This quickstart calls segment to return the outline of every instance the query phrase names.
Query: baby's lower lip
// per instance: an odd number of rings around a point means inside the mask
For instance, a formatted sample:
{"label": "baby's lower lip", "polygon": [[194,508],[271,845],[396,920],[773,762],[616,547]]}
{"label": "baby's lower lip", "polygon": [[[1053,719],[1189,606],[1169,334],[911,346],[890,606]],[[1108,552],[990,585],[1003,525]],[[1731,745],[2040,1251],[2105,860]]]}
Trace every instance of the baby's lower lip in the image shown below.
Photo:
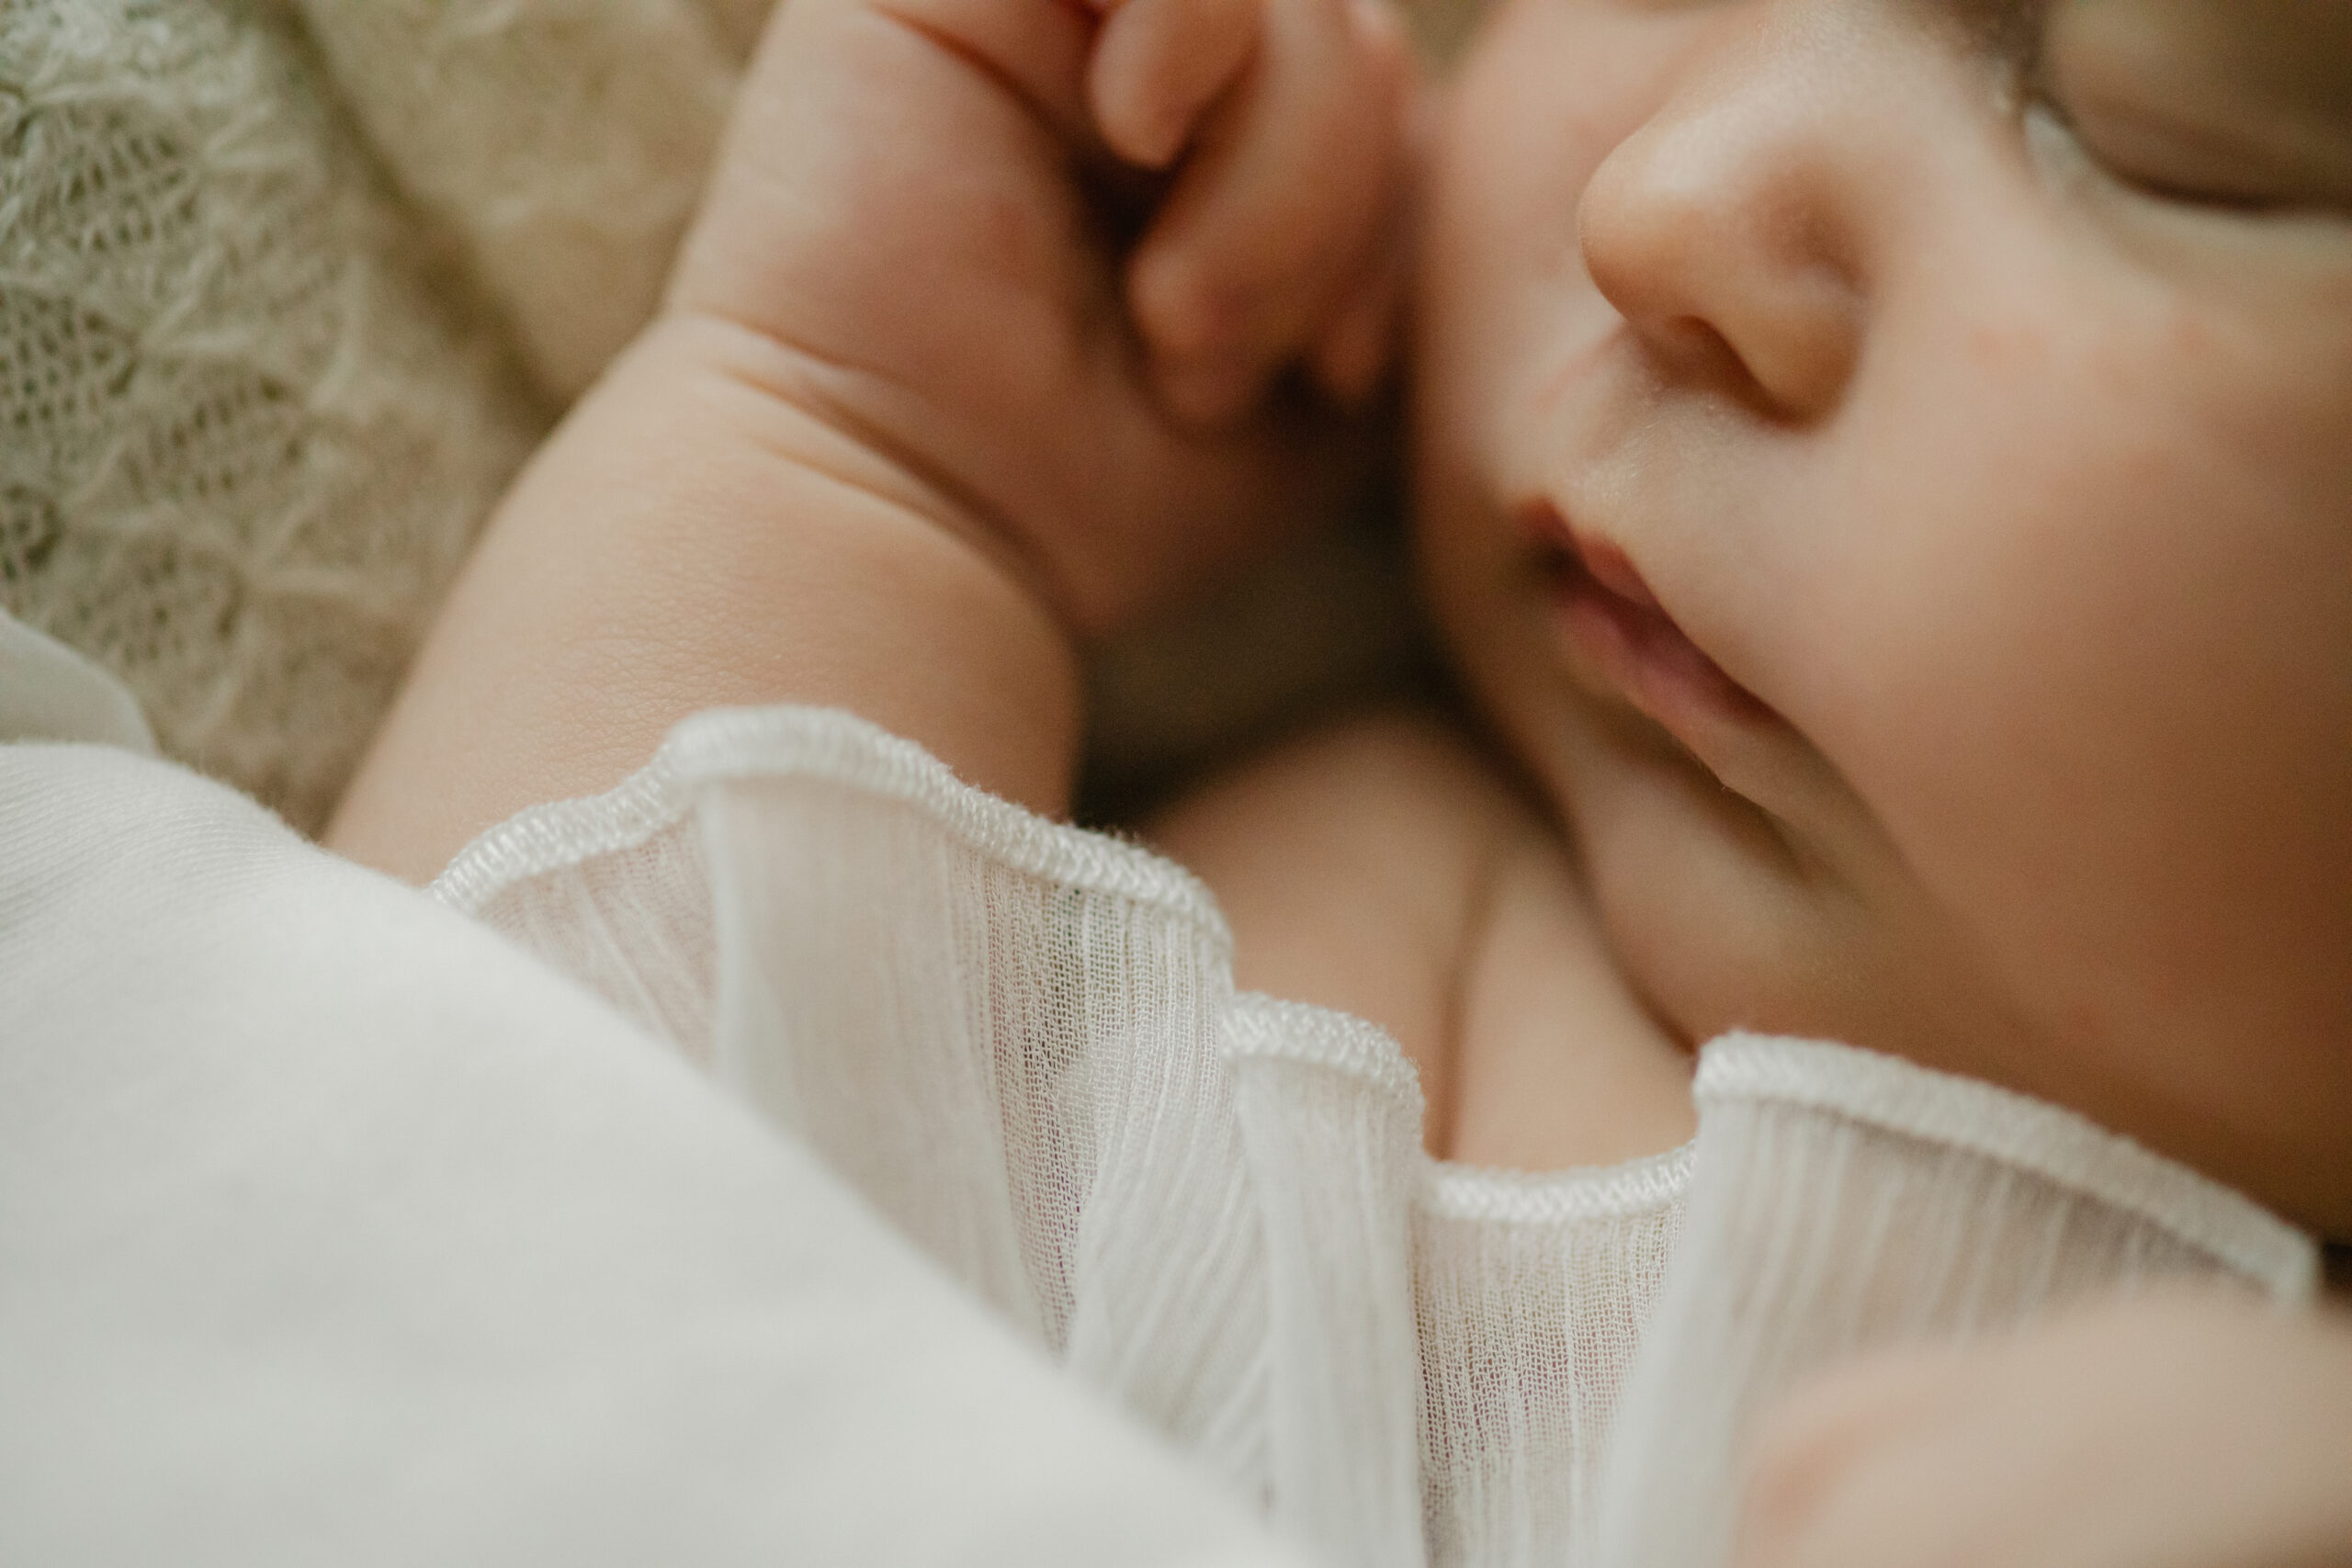
{"label": "baby's lower lip", "polygon": [[1581,541],[1545,507],[1532,520],[1532,531],[1551,586],[1555,614],[1572,655],[1638,710],[1669,731],[1691,739],[1691,726],[1781,721],[1771,708],[1737,682],[1690,639],[1659,604],[1625,557],[1612,547]]}

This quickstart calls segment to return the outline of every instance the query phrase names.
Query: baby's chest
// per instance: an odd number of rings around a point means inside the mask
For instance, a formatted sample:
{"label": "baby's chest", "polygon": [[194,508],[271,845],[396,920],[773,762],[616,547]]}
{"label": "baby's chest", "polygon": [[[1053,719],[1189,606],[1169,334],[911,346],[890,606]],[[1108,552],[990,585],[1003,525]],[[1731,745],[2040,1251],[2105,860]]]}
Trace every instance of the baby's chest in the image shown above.
{"label": "baby's chest", "polygon": [[1466,934],[1455,982],[1461,1003],[1442,1069],[1451,1074],[1448,1125],[1431,1128],[1431,1152],[1467,1163],[1532,1170],[1610,1164],[1678,1146],[1696,1127],[1689,1095],[1691,1053],[1652,1019],[1620,974],[1563,847],[1549,838],[1520,845],[1493,873],[1487,908]]}
{"label": "baby's chest", "polygon": [[1689,1053],[1652,1021],[1620,976],[1556,828],[1513,789],[1486,754],[1445,727],[1407,716],[1362,720],[1298,740],[1203,788],[1152,828],[1153,840],[1208,882],[1234,930],[1236,978],[1241,987],[1353,1013],[1391,1032],[1419,1070],[1427,1104],[1424,1138],[1432,1154],[1466,1162],[1534,1169],[1610,1162],[1675,1146],[1690,1137]]}

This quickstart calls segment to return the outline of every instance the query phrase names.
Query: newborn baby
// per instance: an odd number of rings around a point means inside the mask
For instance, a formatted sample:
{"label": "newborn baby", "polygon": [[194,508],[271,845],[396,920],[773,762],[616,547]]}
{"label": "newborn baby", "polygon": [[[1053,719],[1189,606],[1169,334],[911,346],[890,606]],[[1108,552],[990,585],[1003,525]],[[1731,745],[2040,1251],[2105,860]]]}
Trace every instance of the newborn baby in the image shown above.
{"label": "newborn baby", "polygon": [[[1467,1158],[1539,1167],[1663,1148],[1679,1136],[1682,1051],[1734,1025],[1850,1040],[2055,1099],[2213,1174],[2322,1233],[2352,1233],[2352,28],[2341,6],[2079,0],[2041,17],[1990,4],[1949,16],[1873,5],[1513,4],[1485,24],[1429,159],[1414,389],[1420,550],[1429,595],[1493,742],[1416,716],[1373,719],[1304,742],[1181,804],[1155,831],[1227,906],[1245,984],[1351,1009],[1391,1028],[1421,1066],[1435,1143]],[[775,28],[662,320],[542,456],[496,525],[337,824],[342,844],[419,878],[510,808],[610,784],[688,710],[728,700],[837,702],[923,742],[968,777],[1048,813],[1062,807],[1075,749],[1071,651],[1328,499],[1332,445],[1270,375],[1294,356],[1348,395],[1377,371],[1404,153],[1402,49],[1360,7],[1138,0],[1101,24],[1069,7],[962,0],[914,14],[803,6]],[[1563,1124],[1564,1080],[1611,1084],[1615,1114]]]}
{"label": "newborn baby", "polygon": [[[2057,1102],[2236,1189],[2315,1234],[2352,1235],[2352,8],[2286,0],[2084,0],[1921,7],[1883,0],[1507,0],[1450,85],[1421,186],[1411,392],[1419,557],[1428,596],[1479,721],[1385,714],[1326,729],[1197,791],[1149,830],[1213,887],[1233,927],[1239,982],[1382,1024],[1418,1066],[1434,1153],[1532,1170],[1627,1159],[1687,1137],[1690,1047],[1739,1028],[1847,1041]],[[967,779],[1049,816],[1064,809],[1077,745],[1073,650],[1344,496],[1351,437],[1317,405],[1363,398],[1385,357],[1411,141],[1404,52],[1375,15],[1341,0],[1129,0],[1106,16],[1046,0],[797,1],[771,29],[663,314],[546,448],[491,528],[331,835],[352,854],[420,880],[516,808],[612,785],[682,716],[712,704],[797,702],[849,708],[921,743]]]}

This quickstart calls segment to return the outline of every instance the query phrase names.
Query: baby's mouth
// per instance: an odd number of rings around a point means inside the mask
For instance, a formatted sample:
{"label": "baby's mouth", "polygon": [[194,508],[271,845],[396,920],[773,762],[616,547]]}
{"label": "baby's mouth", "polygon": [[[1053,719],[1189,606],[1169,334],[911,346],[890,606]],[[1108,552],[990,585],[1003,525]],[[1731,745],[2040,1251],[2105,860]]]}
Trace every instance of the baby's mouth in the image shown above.
{"label": "baby's mouth", "polygon": [[1688,637],[1659,603],[1623,549],[1606,539],[1578,534],[1548,501],[1522,507],[1519,518],[1551,591],[1556,621],[1579,676],[1604,688],[1595,694],[1617,696],[1688,744],[1729,720],[1745,726],[1784,723],[1770,706],[1732,678]]}

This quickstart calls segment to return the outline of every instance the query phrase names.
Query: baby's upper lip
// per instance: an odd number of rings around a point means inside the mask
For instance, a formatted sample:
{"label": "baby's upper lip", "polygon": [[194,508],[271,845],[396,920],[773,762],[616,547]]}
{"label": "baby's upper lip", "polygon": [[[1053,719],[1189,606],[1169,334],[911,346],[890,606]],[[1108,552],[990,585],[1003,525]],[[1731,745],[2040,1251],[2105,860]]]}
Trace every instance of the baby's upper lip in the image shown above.
{"label": "baby's upper lip", "polygon": [[1667,613],[1622,546],[1605,536],[1579,529],[1568,522],[1566,513],[1546,498],[1524,502],[1516,510],[1522,529],[1540,548],[1566,551],[1600,586],[1626,600],[1664,616]]}
{"label": "baby's upper lip", "polygon": [[1670,618],[1623,548],[1604,536],[1578,533],[1563,520],[1560,531],[1564,542],[1584,568],[1601,586],[1632,603]]}

